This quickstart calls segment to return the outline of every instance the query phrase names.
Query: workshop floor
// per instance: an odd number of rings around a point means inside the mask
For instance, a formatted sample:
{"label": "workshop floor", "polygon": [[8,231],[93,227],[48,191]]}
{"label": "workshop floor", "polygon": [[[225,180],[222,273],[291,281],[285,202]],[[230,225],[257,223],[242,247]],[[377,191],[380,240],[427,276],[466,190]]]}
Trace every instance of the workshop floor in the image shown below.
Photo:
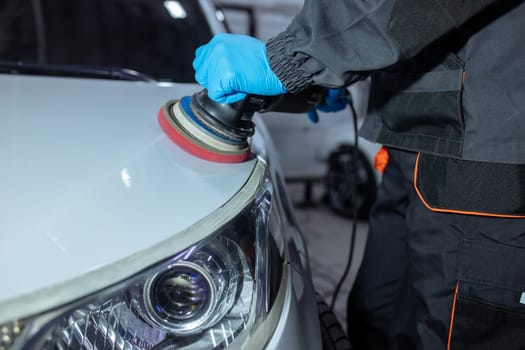
{"label": "workshop floor", "polygon": [[[304,234],[308,247],[314,286],[316,290],[324,299],[329,306],[336,286],[344,271],[348,258],[350,247],[352,226],[352,219],[336,215],[331,210],[322,200],[323,192],[321,183],[313,186],[311,203],[304,203],[304,186],[299,183],[287,183],[290,198],[294,204],[296,216]],[[356,275],[357,270],[361,261],[366,240],[368,225],[366,221],[359,221],[357,227],[353,260],[349,274],[338,295],[334,310],[338,319],[346,332],[346,300]]]}

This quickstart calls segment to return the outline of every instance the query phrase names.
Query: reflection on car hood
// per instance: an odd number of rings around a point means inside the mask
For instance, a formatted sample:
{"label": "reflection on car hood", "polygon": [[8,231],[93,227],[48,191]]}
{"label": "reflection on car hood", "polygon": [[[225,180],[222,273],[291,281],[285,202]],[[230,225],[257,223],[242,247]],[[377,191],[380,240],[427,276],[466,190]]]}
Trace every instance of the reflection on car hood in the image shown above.
{"label": "reflection on car hood", "polygon": [[2,163],[0,181],[0,264],[2,271],[1,301],[59,283],[135,253],[173,235],[209,214],[230,199],[241,187],[253,169],[254,161],[230,165],[213,163],[197,159],[183,152],[161,132],[156,119],[157,110],[168,100],[192,93],[199,87],[192,85],[182,85],[59,78],[0,75],[0,159]]}

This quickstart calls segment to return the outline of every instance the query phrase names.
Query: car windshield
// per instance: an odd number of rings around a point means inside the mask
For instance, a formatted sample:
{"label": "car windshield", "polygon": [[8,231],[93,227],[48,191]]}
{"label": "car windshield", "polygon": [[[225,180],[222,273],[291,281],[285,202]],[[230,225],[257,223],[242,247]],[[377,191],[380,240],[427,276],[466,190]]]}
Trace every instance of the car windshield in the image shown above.
{"label": "car windshield", "polygon": [[36,0],[0,0],[0,61],[21,62],[25,64],[120,67],[134,70],[162,81],[194,82],[192,62],[196,48],[209,40],[212,34],[209,25],[197,0],[54,0],[50,1]]}

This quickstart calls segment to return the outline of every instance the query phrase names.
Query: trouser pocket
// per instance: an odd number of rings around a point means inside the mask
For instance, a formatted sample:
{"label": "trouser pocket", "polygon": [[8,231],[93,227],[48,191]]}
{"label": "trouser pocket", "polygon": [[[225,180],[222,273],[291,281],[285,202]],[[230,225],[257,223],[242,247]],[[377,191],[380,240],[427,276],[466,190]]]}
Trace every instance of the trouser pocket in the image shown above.
{"label": "trouser pocket", "polygon": [[498,350],[510,350],[525,349],[525,313],[521,312],[517,312],[494,304],[483,302],[477,299],[465,297],[458,293],[456,304],[456,313],[453,326],[450,349],[452,350],[471,349],[481,350],[485,349]]}
{"label": "trouser pocket", "polygon": [[451,319],[450,333],[448,349],[453,350],[473,349],[480,350],[512,350],[525,349],[525,249],[503,245],[470,240],[465,240],[461,251],[458,272],[458,285],[456,290],[453,311]]}
{"label": "trouser pocket", "polygon": [[525,186],[523,186],[525,179],[525,164],[507,164],[464,160],[424,153],[420,153],[417,157],[414,173],[414,183],[416,191],[425,206],[432,211],[439,212],[507,218],[525,218]]}

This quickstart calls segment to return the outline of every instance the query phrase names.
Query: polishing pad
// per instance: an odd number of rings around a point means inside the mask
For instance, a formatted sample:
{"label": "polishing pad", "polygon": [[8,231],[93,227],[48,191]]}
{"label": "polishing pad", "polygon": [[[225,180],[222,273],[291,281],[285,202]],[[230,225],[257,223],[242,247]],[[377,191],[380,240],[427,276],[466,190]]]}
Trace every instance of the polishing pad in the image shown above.
{"label": "polishing pad", "polygon": [[185,97],[180,100],[173,100],[166,103],[158,112],[158,120],[162,129],[168,137],[180,147],[189,153],[199,158],[211,161],[223,163],[236,163],[246,161],[250,156],[250,150],[247,142],[234,142],[227,140],[208,129],[194,116],[190,108],[189,97]]}

